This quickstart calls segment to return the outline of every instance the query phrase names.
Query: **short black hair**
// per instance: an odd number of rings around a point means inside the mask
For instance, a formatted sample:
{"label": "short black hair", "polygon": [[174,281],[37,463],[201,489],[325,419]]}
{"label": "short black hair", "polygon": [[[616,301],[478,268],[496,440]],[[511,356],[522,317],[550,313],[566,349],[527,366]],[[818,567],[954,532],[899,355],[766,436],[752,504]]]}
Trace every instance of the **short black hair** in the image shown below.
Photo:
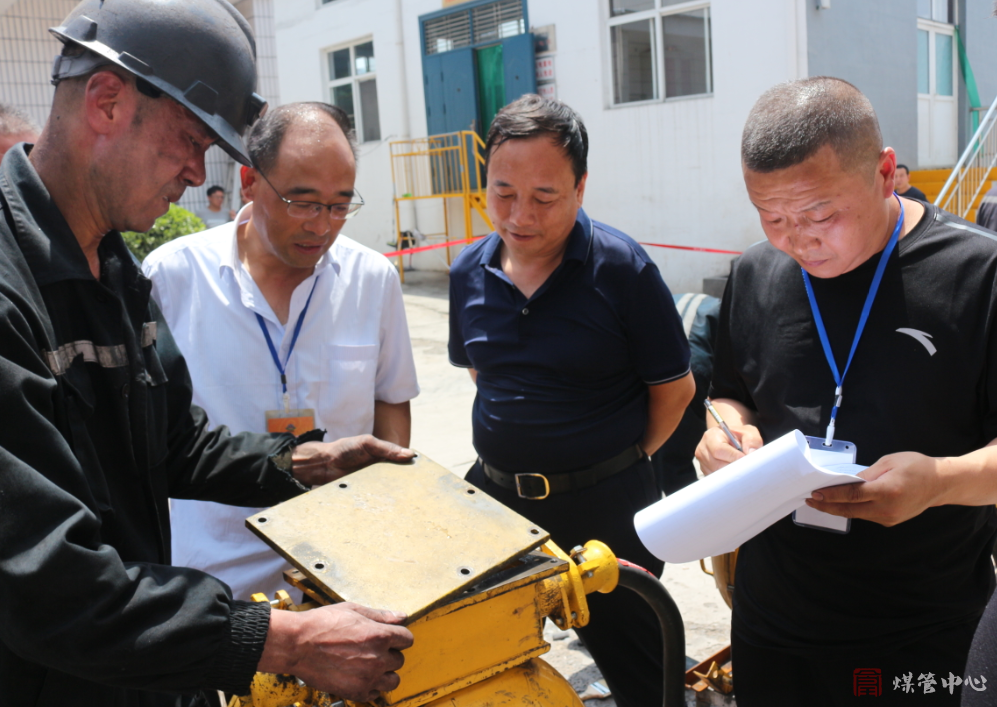
{"label": "short black hair", "polygon": [[224,188],[219,185],[213,185],[207,189],[206,196],[211,197],[215,192],[220,192],[224,193]]}
{"label": "short black hair", "polygon": [[907,165],[898,163],[896,166],[896,169],[903,169],[908,172],[909,175],[910,171],[910,170]]}
{"label": "short black hair", "polygon": [[581,117],[565,103],[533,94],[526,94],[503,108],[497,113],[487,133],[485,150],[486,170],[492,152],[507,140],[516,139],[526,139],[546,135],[563,150],[571,162],[576,186],[587,172],[588,134]]}
{"label": "short black hair", "polygon": [[358,155],[356,136],[347,113],[339,107],[327,103],[315,101],[286,104],[270,110],[253,125],[246,141],[247,151],[255,168],[266,174],[273,168],[281,145],[288,129],[299,119],[317,113],[323,113],[332,118],[343,131],[348,140],[355,159]]}
{"label": "short black hair", "polygon": [[750,112],[742,136],[741,154],[743,165],[753,172],[770,172],[794,166],[808,159],[825,146],[830,145],[844,168],[849,171],[874,162],[882,151],[883,141],[877,117],[869,100],[853,85],[841,79],[819,76],[780,84],[766,91],[758,100]]}

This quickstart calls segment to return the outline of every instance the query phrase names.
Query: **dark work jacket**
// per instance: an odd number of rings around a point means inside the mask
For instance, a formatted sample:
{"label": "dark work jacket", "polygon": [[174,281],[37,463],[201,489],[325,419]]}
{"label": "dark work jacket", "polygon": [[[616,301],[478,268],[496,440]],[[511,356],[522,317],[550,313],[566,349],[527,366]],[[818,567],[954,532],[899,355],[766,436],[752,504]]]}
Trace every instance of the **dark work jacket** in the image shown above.
{"label": "dark work jacket", "polygon": [[263,507],[300,494],[304,489],[268,457],[286,452],[293,436],[230,435],[224,427],[210,431],[203,411],[191,405],[191,385],[186,366],[156,305],[149,298],[151,283],[143,277],[118,232],[106,234],[99,248],[101,279],[93,278],[82,249],[19,145],[5,155],[0,173],[0,707],[99,705],[103,707],[163,704],[163,697],[147,691],[190,693],[205,688],[245,693],[261,653],[269,621],[269,605],[233,601],[227,585],[199,571],[171,567],[168,496]]}

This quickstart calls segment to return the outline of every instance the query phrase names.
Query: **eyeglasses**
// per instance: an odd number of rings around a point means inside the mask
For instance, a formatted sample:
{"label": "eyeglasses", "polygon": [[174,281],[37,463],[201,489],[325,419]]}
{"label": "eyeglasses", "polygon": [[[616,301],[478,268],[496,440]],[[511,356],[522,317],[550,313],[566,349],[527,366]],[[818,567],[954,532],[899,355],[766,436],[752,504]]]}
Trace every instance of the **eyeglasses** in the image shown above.
{"label": "eyeglasses", "polygon": [[354,188],[354,194],[361,201],[335,204],[326,204],[309,201],[293,201],[285,198],[269,181],[262,171],[258,169],[256,171],[273,190],[282,201],[286,204],[288,213],[292,217],[300,219],[313,219],[320,215],[324,209],[328,209],[330,217],[335,220],[345,220],[354,216],[365,203],[358,191]]}

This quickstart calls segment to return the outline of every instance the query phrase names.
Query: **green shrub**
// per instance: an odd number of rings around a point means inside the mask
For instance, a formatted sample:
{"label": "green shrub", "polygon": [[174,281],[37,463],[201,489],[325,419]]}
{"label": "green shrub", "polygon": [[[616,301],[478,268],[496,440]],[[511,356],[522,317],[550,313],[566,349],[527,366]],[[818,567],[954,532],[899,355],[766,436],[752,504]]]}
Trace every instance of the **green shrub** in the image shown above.
{"label": "green shrub", "polygon": [[168,212],[157,219],[151,229],[147,233],[130,232],[122,232],[122,236],[127,246],[140,261],[158,247],[178,237],[205,230],[206,226],[202,220],[191,212],[175,204],[171,204]]}

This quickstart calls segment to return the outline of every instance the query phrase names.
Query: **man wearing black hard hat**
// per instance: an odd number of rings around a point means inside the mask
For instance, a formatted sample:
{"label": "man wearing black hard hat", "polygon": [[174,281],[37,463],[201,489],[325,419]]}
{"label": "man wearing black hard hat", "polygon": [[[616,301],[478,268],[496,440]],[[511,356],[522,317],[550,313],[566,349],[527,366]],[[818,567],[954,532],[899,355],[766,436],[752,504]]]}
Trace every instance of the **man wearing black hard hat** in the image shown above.
{"label": "man wearing black hard hat", "polygon": [[[119,230],[145,231],[190,187],[205,182],[204,153],[212,143],[248,164],[242,135],[266,104],[256,94],[255,45],[247,22],[225,0],[84,0],[54,33],[65,45],[52,70],[56,91],[50,118],[36,144],[15,146],[0,163],[0,584],[0,707],[32,705],[163,705],[164,695],[214,690],[245,694],[256,670],[294,674],[312,686],[354,701],[366,701],[397,684],[402,650],[412,643],[400,615],[344,604],[303,613],[270,610],[269,604],[233,601],[227,586],[202,572],[169,566],[169,497],[218,501],[247,506],[271,505],[379,459],[402,461],[412,453],[366,436],[321,444],[321,435],[229,435],[225,428],[210,429],[203,411],[192,407],[187,369]],[[307,444],[327,461],[324,470],[295,468],[296,447]]]}

